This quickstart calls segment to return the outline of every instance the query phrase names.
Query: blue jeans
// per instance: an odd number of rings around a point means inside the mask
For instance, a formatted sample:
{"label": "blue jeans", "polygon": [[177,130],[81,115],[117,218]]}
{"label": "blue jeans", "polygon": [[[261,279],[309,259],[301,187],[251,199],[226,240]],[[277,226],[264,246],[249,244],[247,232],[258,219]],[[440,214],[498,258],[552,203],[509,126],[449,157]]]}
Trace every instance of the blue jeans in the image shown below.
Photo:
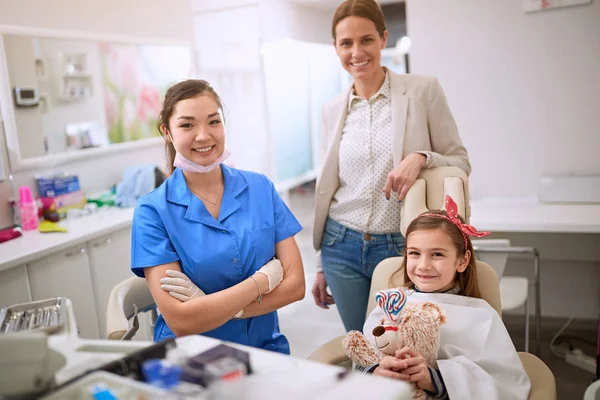
{"label": "blue jeans", "polygon": [[356,330],[362,331],[365,320],[370,291],[371,280],[374,269],[384,259],[402,255],[405,245],[405,239],[401,233],[379,234],[365,234],[346,227],[328,217],[321,245],[321,254],[324,274],[345,327],[346,331]]}

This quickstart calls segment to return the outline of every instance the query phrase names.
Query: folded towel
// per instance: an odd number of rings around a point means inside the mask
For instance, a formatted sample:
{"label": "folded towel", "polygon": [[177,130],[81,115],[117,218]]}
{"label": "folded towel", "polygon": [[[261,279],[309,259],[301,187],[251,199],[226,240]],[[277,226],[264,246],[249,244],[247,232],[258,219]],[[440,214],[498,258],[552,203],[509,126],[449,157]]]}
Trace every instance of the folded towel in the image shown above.
{"label": "folded towel", "polygon": [[0,231],[0,243],[22,236],[23,231],[22,228],[18,227],[19,226],[15,226],[13,227],[4,229]]}

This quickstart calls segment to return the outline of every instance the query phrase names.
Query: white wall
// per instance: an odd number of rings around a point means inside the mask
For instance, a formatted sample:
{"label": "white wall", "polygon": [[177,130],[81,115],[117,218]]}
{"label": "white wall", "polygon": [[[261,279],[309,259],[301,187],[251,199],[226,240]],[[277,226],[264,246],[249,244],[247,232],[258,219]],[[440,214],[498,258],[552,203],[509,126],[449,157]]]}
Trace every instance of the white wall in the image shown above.
{"label": "white wall", "polygon": [[[192,23],[189,0],[155,0],[151,1],[139,0],[108,0],[101,2],[91,2],[75,0],[54,0],[50,2],[35,0],[1,0],[0,5],[0,25],[11,25],[102,33],[114,35],[128,35],[186,41],[192,42]],[[155,162],[162,167],[164,162],[162,145],[91,160],[74,163],[65,166],[62,170],[78,174],[84,190],[91,192],[104,189],[120,181],[123,168],[141,163]],[[14,195],[8,182],[0,182],[0,226],[9,225],[12,221],[7,199]],[[28,171],[14,174],[16,185],[26,184],[34,185],[33,175],[43,171]],[[0,150],[3,154],[3,159],[7,159],[4,133],[0,127]],[[9,166],[5,160],[5,170]]]}
{"label": "white wall", "polygon": [[303,6],[279,0],[266,0],[261,3],[261,15],[263,42],[266,42],[284,37],[303,41],[329,44],[333,45],[333,41],[331,33],[331,25],[334,11],[332,10],[307,6]]}
{"label": "white wall", "polygon": [[[38,87],[36,76],[34,58],[33,56],[34,50],[33,40],[25,37],[4,37],[4,45],[7,61],[7,68],[11,87]],[[19,147],[23,149],[21,153],[23,158],[40,156],[44,154],[43,116],[42,107],[14,107],[15,121],[16,129],[23,133],[18,136]],[[30,141],[29,145],[25,147],[25,141]]]}
{"label": "white wall", "polygon": [[[273,81],[273,73],[269,71],[261,54],[261,45],[275,42],[284,38],[301,41],[331,44],[330,28],[332,11],[324,9],[299,5],[282,0],[224,0],[218,1],[190,0],[194,21],[194,43],[198,76],[211,82],[225,103],[227,145],[233,154],[229,161],[238,167],[263,172],[279,184],[274,147],[276,141],[269,129],[271,118],[266,104],[267,96],[265,89],[266,81]],[[296,62],[300,66],[308,60],[299,53]],[[214,31],[221,31],[220,35],[214,35]]]}
{"label": "white wall", "polygon": [[70,0],[54,0],[50,2],[39,0],[1,0],[0,5],[0,24],[71,30],[151,37],[157,37],[176,40],[190,40],[192,27],[190,15],[190,0],[154,0],[150,2],[145,0],[109,0],[101,2]]}
{"label": "white wall", "polygon": [[[412,73],[437,76],[445,90],[473,165],[470,185],[472,198],[489,197],[536,197],[539,178],[545,174],[600,174],[599,150],[600,144],[600,0],[589,5],[525,14],[521,8],[521,0],[407,0],[408,33],[412,40],[410,55]],[[517,245],[535,245],[542,255],[542,313],[547,316],[567,317],[573,312],[582,294],[587,293],[576,316],[595,320],[600,312],[600,255],[598,251],[599,235],[508,234],[498,233],[496,237],[507,236]],[[510,263],[506,275],[529,275],[531,261],[517,260]]]}
{"label": "white wall", "polygon": [[600,174],[600,165],[597,154],[600,144],[600,74],[600,0],[589,5],[525,14],[521,8],[521,0],[408,0],[407,5],[407,24],[412,43],[410,54],[411,69],[413,73],[437,76],[446,92],[462,136],[468,148],[473,166],[471,181],[472,196],[513,197],[535,196],[541,174]]}
{"label": "white wall", "polygon": [[332,43],[331,33],[331,24],[335,7],[319,7],[322,2],[309,2],[305,5],[289,0],[191,0],[191,8],[194,15],[218,12],[224,12],[254,6],[260,8],[261,37],[262,43],[284,37],[306,41],[322,43]]}

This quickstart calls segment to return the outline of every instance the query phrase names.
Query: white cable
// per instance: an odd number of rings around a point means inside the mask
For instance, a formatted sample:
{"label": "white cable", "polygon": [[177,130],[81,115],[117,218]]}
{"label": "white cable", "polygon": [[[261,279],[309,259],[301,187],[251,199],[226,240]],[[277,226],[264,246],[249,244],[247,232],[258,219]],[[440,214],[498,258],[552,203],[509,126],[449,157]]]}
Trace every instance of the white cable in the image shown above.
{"label": "white cable", "polygon": [[579,310],[580,307],[589,290],[589,285],[586,290],[582,295],[577,304],[574,310],[568,320],[552,339],[549,346],[551,352],[556,356],[561,358],[565,358],[565,354],[562,354],[556,350],[555,342],[558,338],[566,329],[570,324]]}

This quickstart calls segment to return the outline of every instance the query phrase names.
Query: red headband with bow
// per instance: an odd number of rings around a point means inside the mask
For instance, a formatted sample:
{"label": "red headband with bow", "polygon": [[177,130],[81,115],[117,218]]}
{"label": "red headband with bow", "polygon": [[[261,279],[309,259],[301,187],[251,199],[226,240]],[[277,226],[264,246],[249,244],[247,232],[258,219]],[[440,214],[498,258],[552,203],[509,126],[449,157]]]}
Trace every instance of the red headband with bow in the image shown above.
{"label": "red headband with bow", "polygon": [[491,234],[491,232],[480,232],[474,227],[468,224],[463,223],[458,217],[458,207],[454,200],[448,195],[446,195],[445,202],[446,215],[442,214],[426,213],[421,215],[440,218],[444,218],[454,224],[459,229],[463,236],[464,240],[465,249],[469,249],[468,248],[467,236],[480,238],[487,236]]}

